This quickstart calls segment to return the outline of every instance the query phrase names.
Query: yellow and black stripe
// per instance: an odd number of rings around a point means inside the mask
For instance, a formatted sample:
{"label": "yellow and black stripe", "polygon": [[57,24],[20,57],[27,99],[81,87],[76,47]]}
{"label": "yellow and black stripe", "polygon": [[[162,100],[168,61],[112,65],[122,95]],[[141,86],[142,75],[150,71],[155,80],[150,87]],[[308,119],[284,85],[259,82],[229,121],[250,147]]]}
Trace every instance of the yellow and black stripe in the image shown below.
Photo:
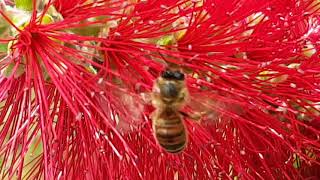
{"label": "yellow and black stripe", "polygon": [[158,121],[154,126],[155,131],[155,135],[158,141],[159,145],[163,148],[168,152],[172,153],[176,153],[180,152],[185,148],[187,140],[187,137],[185,127],[183,123],[182,118],[178,113],[179,112],[174,112],[170,111],[172,112],[167,112],[161,113],[160,118],[156,121]]}

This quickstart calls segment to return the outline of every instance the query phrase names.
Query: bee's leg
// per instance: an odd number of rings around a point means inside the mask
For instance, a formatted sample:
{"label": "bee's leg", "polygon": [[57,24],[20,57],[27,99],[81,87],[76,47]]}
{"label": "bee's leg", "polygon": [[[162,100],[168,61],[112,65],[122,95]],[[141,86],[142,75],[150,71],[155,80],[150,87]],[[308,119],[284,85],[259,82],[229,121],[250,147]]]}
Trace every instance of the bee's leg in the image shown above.
{"label": "bee's leg", "polygon": [[149,117],[153,122],[155,118],[157,112],[156,111],[152,111],[154,112],[150,113]]}
{"label": "bee's leg", "polygon": [[203,112],[197,112],[190,114],[186,113],[182,111],[179,111],[181,115],[182,115],[190,119],[191,120],[196,121],[194,122],[200,123],[202,119],[202,117],[207,113]]}
{"label": "bee's leg", "polygon": [[141,98],[143,102],[147,104],[151,104],[152,102],[152,94],[150,93],[140,93]]}

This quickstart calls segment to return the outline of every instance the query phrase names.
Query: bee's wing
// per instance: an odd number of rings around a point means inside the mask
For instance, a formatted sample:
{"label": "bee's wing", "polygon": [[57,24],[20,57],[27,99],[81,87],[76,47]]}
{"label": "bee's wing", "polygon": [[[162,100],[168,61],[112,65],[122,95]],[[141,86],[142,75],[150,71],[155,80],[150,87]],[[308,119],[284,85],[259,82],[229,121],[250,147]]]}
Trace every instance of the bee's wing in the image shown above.
{"label": "bee's wing", "polygon": [[192,119],[204,121],[208,123],[216,123],[221,122],[221,120],[226,118],[228,116],[227,114],[231,111],[237,111],[239,110],[235,109],[235,105],[234,105],[229,102],[228,103],[228,98],[222,96],[214,92],[210,92],[207,91],[203,92],[198,92],[194,93],[190,92],[190,96],[188,102],[183,110]]}
{"label": "bee's wing", "polygon": [[119,127],[124,128],[125,125],[129,123],[130,123],[131,127],[131,131],[133,126],[135,128],[138,126],[142,125],[144,121],[145,109],[145,101],[138,96],[134,96],[126,94],[124,94],[121,96],[121,100],[123,105],[125,109],[126,114],[124,118],[118,125]]}
{"label": "bee's wing", "polygon": [[121,132],[125,133],[135,131],[146,123],[148,119],[148,117],[146,117],[146,104],[145,100],[141,97],[137,95],[128,93],[121,91],[113,91],[113,94],[112,99],[107,101],[102,99],[100,103],[106,115],[112,120],[115,127]]}

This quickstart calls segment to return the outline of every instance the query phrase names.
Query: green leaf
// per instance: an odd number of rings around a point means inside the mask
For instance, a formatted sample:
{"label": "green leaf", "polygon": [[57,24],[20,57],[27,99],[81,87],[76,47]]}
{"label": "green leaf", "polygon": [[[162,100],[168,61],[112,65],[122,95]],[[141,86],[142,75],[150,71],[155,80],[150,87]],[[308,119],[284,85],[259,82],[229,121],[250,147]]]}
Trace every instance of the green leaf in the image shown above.
{"label": "green leaf", "polygon": [[164,46],[168,45],[172,45],[173,43],[174,37],[172,35],[168,35],[168,36],[161,37],[157,42],[157,45]]}
{"label": "green leaf", "polygon": [[301,159],[297,156],[299,155],[294,154],[293,157],[294,161],[293,162],[293,167],[297,169],[301,168]]}
{"label": "green leaf", "polygon": [[16,8],[27,11],[32,11],[33,9],[33,1],[31,0],[15,0],[15,2]]}
{"label": "green leaf", "polygon": [[19,64],[15,72],[13,72],[15,65],[14,63],[10,63],[2,72],[2,75],[6,77],[8,77],[12,75],[14,73],[15,73],[14,76],[14,77],[18,77],[24,73],[25,72],[24,67],[23,65]]}
{"label": "green leaf", "polygon": [[0,52],[7,52],[8,46],[8,44],[0,44]]}

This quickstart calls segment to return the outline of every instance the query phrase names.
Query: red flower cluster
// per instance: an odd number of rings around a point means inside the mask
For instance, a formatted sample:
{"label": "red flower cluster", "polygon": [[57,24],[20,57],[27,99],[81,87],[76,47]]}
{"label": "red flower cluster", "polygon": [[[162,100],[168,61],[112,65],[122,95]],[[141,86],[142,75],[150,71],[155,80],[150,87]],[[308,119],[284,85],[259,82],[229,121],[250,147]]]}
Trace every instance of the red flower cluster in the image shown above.
{"label": "red flower cluster", "polygon": [[[13,2],[4,2],[0,11],[0,43],[10,48],[0,52],[0,161],[1,178],[62,179],[210,179],[216,178],[243,179],[293,179],[320,177],[320,55],[319,51],[320,3],[316,0],[284,0],[280,1],[260,0],[153,0],[149,1],[121,0],[102,1],[88,0],[58,0],[45,3],[33,0],[33,12],[27,12],[31,18],[20,25],[6,9]],[[199,124],[185,118],[189,140],[187,148],[181,154],[170,154],[160,149],[153,135],[150,113],[154,110],[143,97],[150,93],[155,79],[166,66],[177,66],[185,72],[191,99],[183,111],[189,113],[206,112]],[[1,31],[2,23],[10,29]]]}

